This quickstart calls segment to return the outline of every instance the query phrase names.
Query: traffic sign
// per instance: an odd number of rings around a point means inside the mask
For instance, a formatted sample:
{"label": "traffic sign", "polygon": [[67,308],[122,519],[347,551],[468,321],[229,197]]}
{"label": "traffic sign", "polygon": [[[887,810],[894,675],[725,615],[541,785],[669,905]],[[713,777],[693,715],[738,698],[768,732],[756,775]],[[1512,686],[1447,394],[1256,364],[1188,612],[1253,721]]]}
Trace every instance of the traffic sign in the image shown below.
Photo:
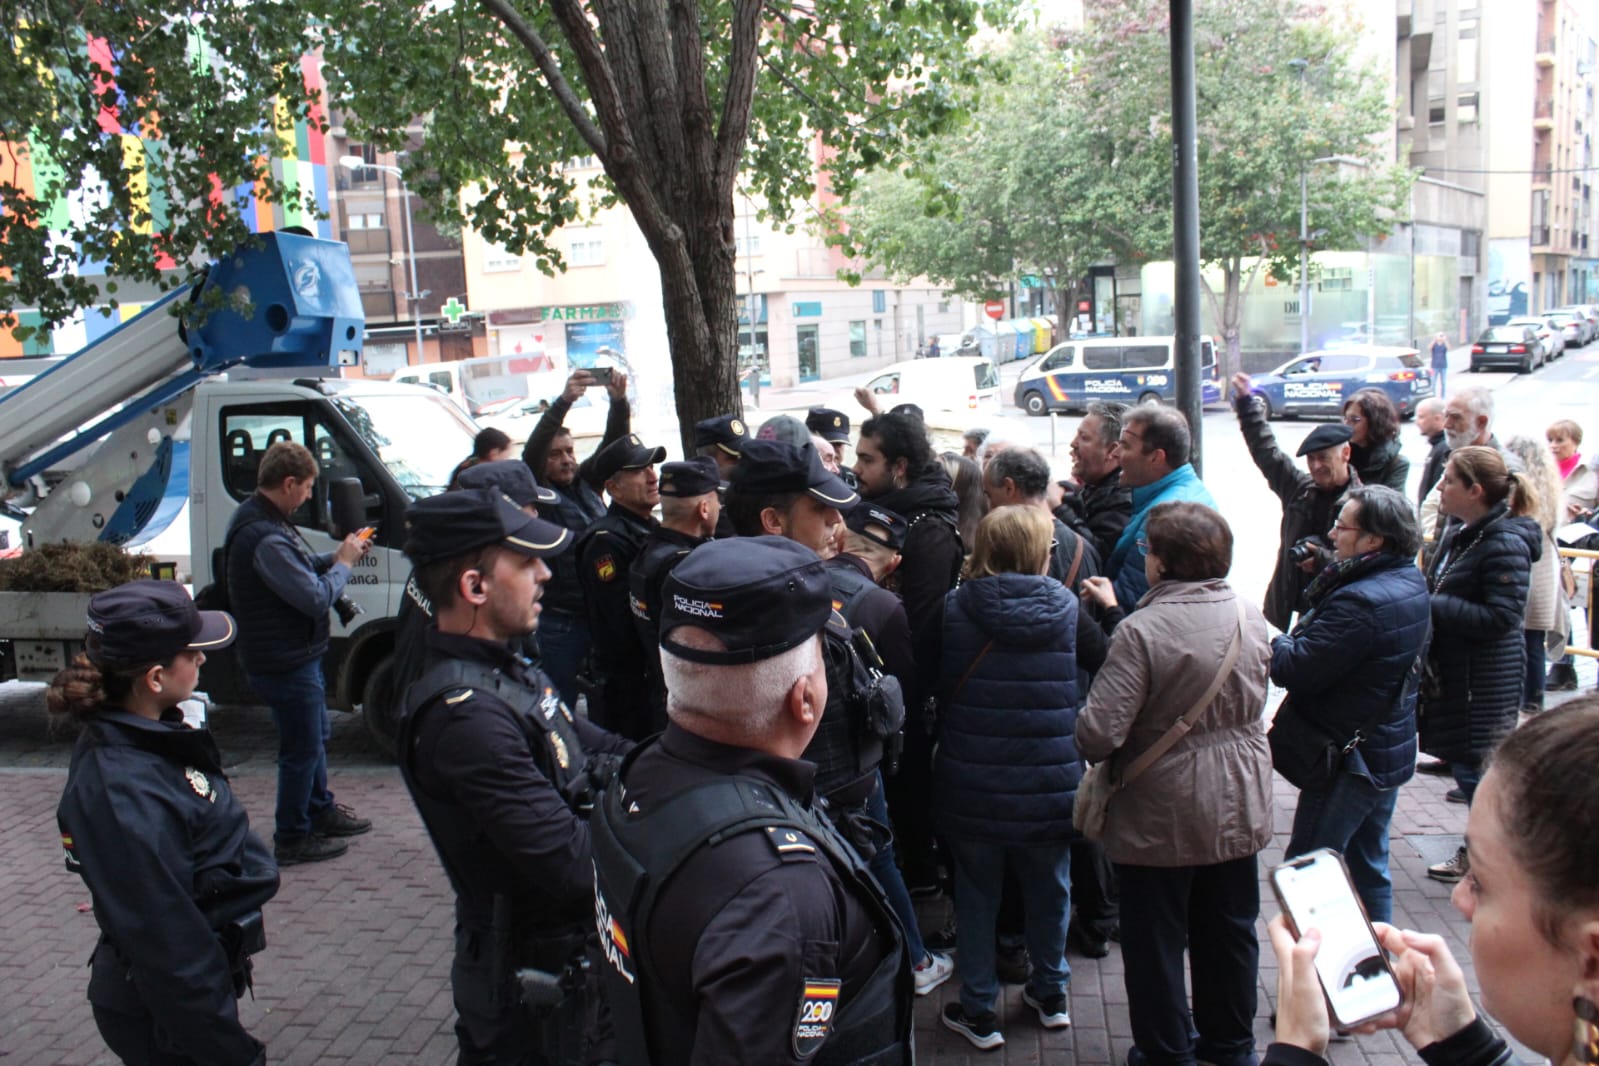
{"label": "traffic sign", "polygon": [[986,315],[991,318],[997,320],[1001,319],[1004,315],[1005,311],[1005,305],[1002,300],[994,299],[985,302],[984,309]]}

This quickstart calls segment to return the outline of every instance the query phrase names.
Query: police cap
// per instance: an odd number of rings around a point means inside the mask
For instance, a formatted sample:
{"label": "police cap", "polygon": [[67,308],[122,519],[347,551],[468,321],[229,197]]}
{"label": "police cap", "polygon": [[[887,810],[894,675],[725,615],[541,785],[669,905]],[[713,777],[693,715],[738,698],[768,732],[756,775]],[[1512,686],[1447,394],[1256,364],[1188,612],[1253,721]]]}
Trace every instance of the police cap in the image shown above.
{"label": "police cap", "polygon": [[696,423],[694,431],[694,445],[697,450],[713,445],[731,457],[737,458],[740,453],[741,445],[748,437],[748,431],[744,422],[738,416],[729,414],[702,420]]}
{"label": "police cap", "polygon": [[751,496],[763,496],[791,492],[806,492],[818,501],[841,510],[853,508],[861,498],[837,476],[825,468],[813,443],[808,441],[801,447],[781,441],[756,439],[746,443],[739,461],[730,474],[730,483],[736,491]]}
{"label": "police cap", "polygon": [[[832,614],[832,591],[827,569],[815,553],[794,541],[776,535],[713,540],[696,548],[667,576],[662,593],[661,644],[664,650],[689,661],[720,665],[750,663],[774,657],[819,634]],[[725,650],[713,650],[684,646],[674,639],[673,632],[684,625],[702,629],[718,637]]]}
{"label": "police cap", "polygon": [[167,662],[184,650],[216,650],[230,645],[236,636],[235,620],[226,612],[199,610],[187,591],[175,581],[136,580],[93,595],[88,604],[86,648],[91,659],[100,664],[132,666]]}
{"label": "police cap", "polygon": [[1349,442],[1352,437],[1352,428],[1341,422],[1320,424],[1308,435],[1295,454],[1300,457]]}
{"label": "police cap", "polygon": [[848,443],[850,438],[850,421],[848,416],[837,410],[821,407],[814,407],[809,409],[805,424],[810,431],[821,436],[831,443]]}
{"label": "police cap", "polygon": [[865,502],[852,509],[845,517],[846,526],[852,531],[895,552],[902,550],[909,528],[907,520],[896,512],[871,502]]}
{"label": "police cap", "polygon": [[664,447],[650,448],[644,445],[636,434],[628,434],[600,450],[593,458],[595,475],[602,482],[608,480],[622,470],[640,469],[663,461],[667,455]]}
{"label": "police cap", "polygon": [[716,491],[720,483],[719,470],[713,458],[704,456],[684,461],[669,462],[662,466],[659,476],[659,492],[661,496],[686,498],[702,496]]}
{"label": "police cap", "polygon": [[540,486],[525,462],[518,460],[500,460],[476,464],[463,471],[457,478],[457,486],[462,490],[493,489],[500,491],[518,506],[537,505],[553,505],[560,500],[555,490]]}
{"label": "police cap", "polygon": [[407,538],[404,551],[417,567],[454,557],[481,547],[498,546],[533,557],[545,558],[560,554],[571,543],[572,535],[569,529],[529,515],[493,488],[447,492],[415,502],[406,511]]}
{"label": "police cap", "polygon": [[809,442],[812,433],[797,419],[788,415],[774,415],[761,425],[756,435],[757,439],[782,441],[798,446]]}

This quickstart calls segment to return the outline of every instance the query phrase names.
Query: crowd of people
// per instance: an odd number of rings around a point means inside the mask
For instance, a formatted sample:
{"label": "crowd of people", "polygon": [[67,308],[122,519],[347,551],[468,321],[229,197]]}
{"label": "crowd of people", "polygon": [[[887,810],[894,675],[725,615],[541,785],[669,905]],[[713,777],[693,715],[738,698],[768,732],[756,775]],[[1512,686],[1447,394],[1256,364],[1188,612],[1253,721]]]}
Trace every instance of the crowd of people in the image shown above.
{"label": "crowd of people", "polygon": [[[1542,715],[1545,687],[1571,688],[1569,597],[1556,540],[1593,509],[1596,488],[1574,422],[1497,444],[1491,395],[1477,388],[1424,404],[1415,421],[1431,450],[1413,499],[1392,402],[1362,389],[1288,457],[1243,379],[1232,401],[1251,458],[1282,505],[1280,550],[1261,604],[1229,585],[1234,533],[1192,465],[1189,425],[1173,408],[1091,403],[1072,440],[1069,479],[1031,448],[973,429],[962,453],[937,454],[919,410],[873,408],[854,436],[846,413],[824,408],[750,427],[731,413],[694,427],[695,455],[677,463],[633,432],[624,373],[612,374],[605,439],[580,463],[564,415],[595,379],[576,370],[522,449],[486,430],[446,492],[411,505],[404,550],[412,565],[396,636],[405,658],[392,688],[399,768],[456,895],[453,988],[461,1063],[912,1062],[914,1001],[958,979],[940,1023],[982,1051],[1004,1045],[999,986],[1013,981],[1044,1029],[1069,1027],[1070,953],[1103,958],[1119,940],[1137,1066],[1256,1066],[1260,853],[1271,840],[1273,770],[1298,790],[1287,857],[1337,851],[1407,994],[1401,1010],[1365,1026],[1397,1026],[1430,1062],[1491,1066],[1509,1054],[1471,1007],[1459,969],[1438,937],[1395,929],[1388,846],[1397,796],[1426,752],[1469,807],[1470,845],[1427,871],[1486,932],[1472,943],[1486,1006],[1514,1035],[1553,1058],[1599,1062],[1599,878],[1584,837],[1599,807],[1587,784],[1599,739],[1599,699]],[[94,597],[84,655],[49,690],[50,709],[85,724],[58,814],[70,866],[88,883],[102,931],[88,993],[105,1042],[126,1062],[264,1062],[236,1013],[280,866],[335,858],[372,825],[332,799],[320,667],[329,610],[367,542],[352,534],[330,555],[313,555],[291,525],[318,472],[309,451],[283,442],[269,449],[224,551],[228,611],[201,610],[175,583],[137,582]],[[274,846],[252,833],[206,733],[180,721],[206,652],[232,644],[280,729]],[[1310,968],[1319,937],[1276,920],[1270,930],[1282,973],[1271,1063],[1317,1062],[1332,1029]],[[915,900],[948,893],[949,925],[922,929]],[[1287,696],[1268,714],[1269,683]]]}

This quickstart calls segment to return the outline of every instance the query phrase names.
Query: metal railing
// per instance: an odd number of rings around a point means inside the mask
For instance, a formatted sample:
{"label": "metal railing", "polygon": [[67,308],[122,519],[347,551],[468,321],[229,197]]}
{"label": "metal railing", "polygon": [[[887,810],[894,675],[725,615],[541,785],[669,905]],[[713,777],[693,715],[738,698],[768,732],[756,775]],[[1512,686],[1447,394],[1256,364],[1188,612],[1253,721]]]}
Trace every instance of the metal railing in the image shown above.
{"label": "metal railing", "polygon": [[[1595,594],[1594,583],[1594,560],[1599,560],[1599,551],[1562,547],[1558,549],[1561,558],[1573,560],[1573,568],[1577,571],[1579,596],[1586,590],[1582,605],[1589,619],[1593,618]],[[1567,650],[1570,654],[1599,659],[1599,651],[1588,644],[1579,642],[1579,634],[1575,630],[1568,635]],[[1592,627],[1590,622],[1589,632],[1580,636],[1591,639]]]}

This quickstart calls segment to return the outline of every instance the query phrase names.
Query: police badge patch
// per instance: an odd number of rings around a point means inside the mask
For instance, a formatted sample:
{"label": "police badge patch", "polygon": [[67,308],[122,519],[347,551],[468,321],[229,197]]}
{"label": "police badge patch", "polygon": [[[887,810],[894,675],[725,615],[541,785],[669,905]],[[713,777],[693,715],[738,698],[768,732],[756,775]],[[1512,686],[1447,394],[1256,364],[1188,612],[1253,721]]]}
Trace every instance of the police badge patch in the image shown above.
{"label": "police badge patch", "polygon": [[215,802],[215,790],[204,773],[196,768],[189,767],[184,770],[186,778],[190,786],[197,795],[213,803]]}
{"label": "police badge patch", "polygon": [[616,575],[616,567],[613,557],[608,553],[599,557],[595,563],[595,571],[599,580],[603,582],[610,582]]}
{"label": "police badge patch", "polygon": [[836,979],[828,980],[805,978],[794,1027],[792,1044],[796,1057],[807,1058],[818,1052],[831,1032],[831,1025],[837,1009],[841,981]]}

